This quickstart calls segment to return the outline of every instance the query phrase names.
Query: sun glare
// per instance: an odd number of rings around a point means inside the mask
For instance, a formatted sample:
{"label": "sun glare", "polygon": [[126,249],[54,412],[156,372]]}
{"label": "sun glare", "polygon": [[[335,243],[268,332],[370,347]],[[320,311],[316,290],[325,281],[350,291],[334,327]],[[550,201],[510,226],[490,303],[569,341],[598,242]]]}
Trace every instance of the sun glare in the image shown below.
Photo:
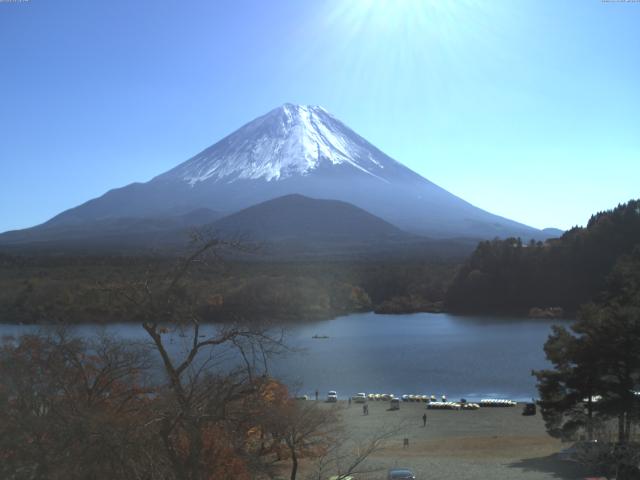
{"label": "sun glare", "polygon": [[485,42],[491,36],[486,34],[487,5],[474,0],[335,0],[325,6],[321,16],[314,18],[315,24],[309,29],[305,28],[305,33],[313,32],[302,45],[300,58],[315,63],[317,58],[323,58],[333,73],[331,80],[334,92],[348,91],[352,84],[366,85],[367,90],[380,92],[367,108],[374,108],[373,104],[379,105],[380,110],[389,112],[405,101],[403,92],[414,91],[427,85],[440,92],[444,77],[442,72],[462,70],[463,58],[467,45]]}
{"label": "sun glare", "polygon": [[386,30],[395,30],[399,28],[407,28],[425,26],[430,23],[434,24],[450,16],[456,7],[454,2],[445,0],[358,0],[345,3],[351,7],[353,16],[360,16],[365,23],[374,28]]}
{"label": "sun glare", "polygon": [[331,28],[339,27],[342,41],[355,40],[361,49],[388,48],[396,50],[424,52],[425,47],[444,46],[448,49],[474,36],[487,8],[474,0],[352,0],[348,1],[335,2],[327,19]]}

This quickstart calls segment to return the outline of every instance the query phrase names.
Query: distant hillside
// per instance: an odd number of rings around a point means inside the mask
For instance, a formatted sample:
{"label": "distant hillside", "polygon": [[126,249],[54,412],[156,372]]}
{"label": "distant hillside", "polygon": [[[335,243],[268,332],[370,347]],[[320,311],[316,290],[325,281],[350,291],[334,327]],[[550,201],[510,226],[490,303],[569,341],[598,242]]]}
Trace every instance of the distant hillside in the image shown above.
{"label": "distant hillside", "polygon": [[221,217],[221,213],[205,208],[199,208],[183,214],[157,218],[122,217],[101,219],[88,222],[81,222],[63,225],[51,223],[32,228],[6,232],[0,235],[0,251],[9,252],[55,252],[80,254],[85,253],[116,252],[120,253],[149,252],[154,249],[183,248],[187,242],[189,230],[209,225]]}
{"label": "distant hillside", "polygon": [[497,240],[481,242],[470,258],[459,271],[446,295],[446,308],[455,311],[511,311],[526,312],[529,308],[559,306],[573,313],[580,304],[593,300],[604,288],[606,278],[619,257],[632,251],[640,242],[640,200],[632,200],[613,209],[593,215],[585,228],[574,228],[563,234],[561,238],[541,243],[523,243],[518,239]]}
{"label": "distant hillside", "polygon": [[190,236],[195,229],[205,236],[216,236],[239,241],[245,248],[227,250],[225,254],[235,259],[252,260],[292,260],[316,258],[356,260],[445,259],[464,259],[472,251],[476,243],[473,239],[434,240],[405,232],[376,216],[347,202],[309,198],[301,195],[291,194],[258,204],[222,218],[219,213],[206,209],[197,209],[186,214],[163,218],[112,218],[61,226],[51,223],[37,228],[10,232],[0,235],[0,252],[15,254],[113,255],[145,255],[153,252],[171,256],[189,249]]}
{"label": "distant hillside", "polygon": [[556,228],[544,228],[542,231],[550,237],[548,238],[556,238],[562,236],[565,232],[566,231]]}
{"label": "distant hillside", "polygon": [[238,239],[246,245],[255,244],[259,249],[259,254],[266,258],[281,258],[295,259],[315,257],[357,259],[378,259],[398,260],[410,258],[464,259],[472,250],[475,243],[468,239],[434,240],[405,232],[369,212],[343,201],[310,198],[302,195],[290,194],[252,206],[214,222],[210,227],[213,233],[224,238]]}
{"label": "distant hillside", "polygon": [[340,243],[376,243],[412,239],[417,237],[408,234],[387,222],[353,205],[342,201],[313,199],[300,195],[293,194],[284,196],[255,205],[223,218],[212,224],[215,230],[228,234],[241,234],[251,239],[270,242],[288,240]]}

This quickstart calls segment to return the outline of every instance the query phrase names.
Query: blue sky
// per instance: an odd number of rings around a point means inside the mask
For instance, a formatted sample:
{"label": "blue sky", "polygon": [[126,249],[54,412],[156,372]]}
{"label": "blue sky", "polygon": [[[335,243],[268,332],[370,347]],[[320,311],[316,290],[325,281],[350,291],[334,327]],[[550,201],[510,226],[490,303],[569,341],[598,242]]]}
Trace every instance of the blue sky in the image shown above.
{"label": "blue sky", "polygon": [[442,187],[484,209],[538,227],[584,225],[590,214],[640,195],[640,3],[593,0],[557,1],[402,0],[249,1],[18,0],[0,3],[0,231],[31,226],[113,188],[137,181],[145,181],[181,162],[252,119],[285,102],[321,105],[385,152]]}

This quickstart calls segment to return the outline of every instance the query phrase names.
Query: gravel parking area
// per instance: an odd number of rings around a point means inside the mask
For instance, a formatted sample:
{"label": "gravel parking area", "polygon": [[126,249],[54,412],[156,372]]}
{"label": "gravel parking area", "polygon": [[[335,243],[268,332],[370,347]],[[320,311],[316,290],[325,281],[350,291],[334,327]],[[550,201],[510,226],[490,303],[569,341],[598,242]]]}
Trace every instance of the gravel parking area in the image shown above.
{"label": "gravel parking area", "polygon": [[[541,416],[522,416],[522,405],[509,408],[484,408],[474,411],[427,410],[423,402],[402,402],[398,411],[389,411],[389,402],[379,401],[369,401],[369,415],[363,415],[361,403],[348,406],[346,401],[339,402],[346,432],[356,438],[369,438],[383,429],[400,428],[399,433],[390,438],[385,447],[371,458],[371,463],[382,469],[377,473],[366,477],[366,479],[386,479],[386,469],[394,466],[407,467],[414,470],[418,479],[458,480],[477,479],[507,480],[512,479],[536,480],[551,479],[575,480],[584,478],[587,474],[574,464],[558,460],[554,454],[568,446],[552,438],[546,433]],[[422,415],[427,412],[427,425],[423,428]],[[406,437],[409,443],[408,447],[402,446]]]}

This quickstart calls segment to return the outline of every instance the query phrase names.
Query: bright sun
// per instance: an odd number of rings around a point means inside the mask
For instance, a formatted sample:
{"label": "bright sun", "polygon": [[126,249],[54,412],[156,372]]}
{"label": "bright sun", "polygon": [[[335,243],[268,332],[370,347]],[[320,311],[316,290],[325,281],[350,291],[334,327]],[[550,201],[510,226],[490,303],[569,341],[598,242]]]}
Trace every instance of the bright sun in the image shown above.
{"label": "bright sun", "polygon": [[436,26],[440,23],[450,21],[467,2],[463,0],[456,2],[449,0],[354,0],[344,2],[345,14],[355,17],[360,17],[361,23],[374,28],[392,31],[400,29],[412,29],[430,26]]}

